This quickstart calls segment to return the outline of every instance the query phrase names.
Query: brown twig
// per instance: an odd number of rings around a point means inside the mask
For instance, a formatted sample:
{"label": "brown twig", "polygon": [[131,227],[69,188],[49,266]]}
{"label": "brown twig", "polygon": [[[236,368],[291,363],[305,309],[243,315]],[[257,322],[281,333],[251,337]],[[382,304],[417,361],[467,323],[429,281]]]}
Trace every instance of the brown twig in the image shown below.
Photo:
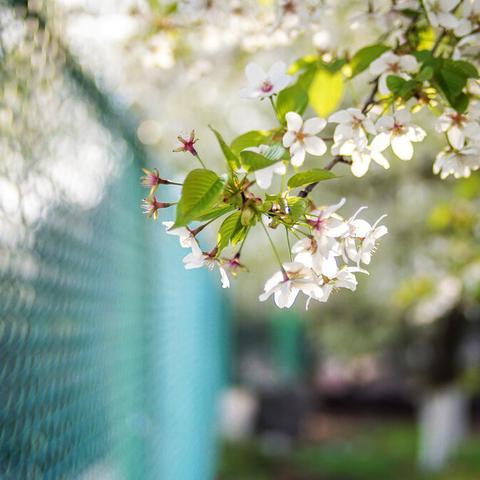
{"label": "brown twig", "polygon": [[[332,170],[337,163],[343,163],[350,164],[353,162],[352,161],[340,155],[336,155],[329,163],[325,168],[325,170]],[[302,190],[299,192],[298,197],[304,198],[308,196],[308,194],[312,192],[319,182],[315,182],[308,185]]]}

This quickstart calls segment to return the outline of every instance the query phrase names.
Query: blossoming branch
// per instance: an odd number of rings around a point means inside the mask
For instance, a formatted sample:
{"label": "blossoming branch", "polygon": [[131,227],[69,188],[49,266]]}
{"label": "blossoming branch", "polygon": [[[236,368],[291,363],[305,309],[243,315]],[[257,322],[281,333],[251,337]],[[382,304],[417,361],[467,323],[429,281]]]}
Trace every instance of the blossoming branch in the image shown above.
{"label": "blossoming branch", "polygon": [[[200,164],[185,177],[178,203],[167,203],[157,200],[156,191],[173,182],[161,178],[157,170],[147,171],[141,183],[151,190],[144,202],[145,213],[156,219],[159,209],[176,206],[175,222],[163,222],[169,234],[178,236],[182,247],[192,250],[183,260],[186,269],[205,267],[219,270],[223,288],[230,287],[230,278],[247,269],[240,261],[243,247],[252,228],[263,229],[278,265],[278,271],[265,284],[264,293],[259,297],[262,302],[272,296],[280,308],[291,307],[300,292],[307,297],[306,306],[312,301],[326,302],[334,290],[340,288],[356,290],[358,273],[366,273],[379,239],[387,233],[381,217],[372,224],[358,216],[367,207],[361,207],[351,218],[340,214],[345,198],[334,205],[323,205],[312,196],[319,182],[337,178],[332,171],[337,164],[347,164],[355,177],[366,175],[373,163],[387,169],[394,158],[409,162],[414,158],[416,145],[426,139],[425,117],[445,140],[445,148],[437,154],[432,171],[442,177],[466,177],[480,167],[480,88],[477,68],[478,46],[472,50],[473,38],[480,33],[480,0],[451,1],[447,0],[401,1],[392,2],[389,13],[401,18],[400,26],[395,32],[387,31],[380,42],[363,48],[351,55],[322,51],[299,59],[288,68],[283,62],[276,62],[267,71],[253,62],[245,67],[246,85],[239,95],[246,100],[269,102],[279,126],[273,129],[247,132],[228,142],[213,128],[226,164],[226,172],[219,175],[208,167],[199,154],[195,131],[187,138],[179,137],[180,145],[175,151],[191,154]],[[370,91],[360,104],[352,104],[323,116],[306,113],[309,106],[316,113],[326,111],[335,87],[357,76],[362,76]],[[196,236],[206,227],[217,229],[217,242],[206,251],[200,247]],[[269,232],[279,228],[284,229],[290,258],[282,258]],[[232,255],[224,255],[228,248]]]}

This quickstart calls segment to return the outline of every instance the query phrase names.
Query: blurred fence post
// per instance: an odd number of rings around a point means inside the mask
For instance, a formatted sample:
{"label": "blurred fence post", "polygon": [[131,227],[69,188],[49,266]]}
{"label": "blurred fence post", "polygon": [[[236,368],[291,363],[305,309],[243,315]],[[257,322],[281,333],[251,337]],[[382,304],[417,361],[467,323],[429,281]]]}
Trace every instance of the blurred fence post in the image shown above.
{"label": "blurred fence post", "polygon": [[300,376],[305,373],[305,369],[307,357],[304,326],[301,317],[293,311],[280,311],[273,316],[271,320],[271,330],[272,356],[276,374],[282,383],[298,380]]}
{"label": "blurred fence post", "polygon": [[467,430],[468,416],[468,408],[466,395],[460,388],[454,385],[432,390],[424,396],[420,409],[419,418],[420,437],[419,446],[419,463],[421,468],[426,471],[437,471],[444,467],[454,451],[464,438]]}

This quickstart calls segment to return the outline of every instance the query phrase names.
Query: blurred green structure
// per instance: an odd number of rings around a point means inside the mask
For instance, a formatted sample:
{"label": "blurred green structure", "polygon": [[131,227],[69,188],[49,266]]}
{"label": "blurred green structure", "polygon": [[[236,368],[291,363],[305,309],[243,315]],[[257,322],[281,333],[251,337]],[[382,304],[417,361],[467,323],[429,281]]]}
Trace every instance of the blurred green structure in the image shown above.
{"label": "blurred green structure", "polygon": [[[12,111],[11,122],[2,124],[0,176],[19,189],[18,216],[0,211],[0,479],[5,480],[40,479],[129,479],[196,480],[212,478],[214,472],[216,401],[222,381],[222,346],[227,311],[211,276],[203,271],[185,272],[181,266],[182,251],[176,238],[165,235],[161,225],[146,221],[138,207],[145,192],[139,185],[140,168],[149,162],[146,154],[137,142],[134,128],[126,122],[120,108],[101,92],[94,80],[82,71],[64,47],[48,31],[48,25],[41,15],[33,15],[0,1],[1,42],[1,111]],[[86,147],[91,148],[100,161],[82,168]],[[77,196],[59,186],[58,180],[66,176],[74,188],[82,187]],[[48,161],[60,152],[66,169],[58,175],[58,163]],[[44,61],[40,66],[34,59],[39,50]],[[99,163],[107,165],[103,171],[95,171]]]}

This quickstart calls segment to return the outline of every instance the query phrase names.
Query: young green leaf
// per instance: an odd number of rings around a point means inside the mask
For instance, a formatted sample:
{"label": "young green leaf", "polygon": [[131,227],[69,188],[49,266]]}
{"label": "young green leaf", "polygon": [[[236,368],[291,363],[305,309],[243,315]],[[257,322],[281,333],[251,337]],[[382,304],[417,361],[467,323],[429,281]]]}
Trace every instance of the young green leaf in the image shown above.
{"label": "young green leaf", "polygon": [[344,85],[342,73],[340,71],[333,73],[323,68],[319,68],[316,73],[310,85],[308,93],[310,104],[317,114],[323,118],[335,110],[343,97],[343,93]]}
{"label": "young green leaf", "polygon": [[302,216],[305,212],[308,206],[308,202],[304,198],[296,197],[289,197],[287,200],[289,210],[289,214],[290,220],[294,223],[298,221]]}
{"label": "young green leaf", "polygon": [[293,75],[297,73],[299,71],[304,70],[315,64],[319,59],[318,55],[313,55],[309,54],[297,60],[289,67],[288,72],[289,75]]}
{"label": "young green leaf", "polygon": [[433,77],[434,71],[432,67],[428,65],[426,65],[426,66],[422,68],[418,75],[416,76],[416,80],[423,82],[429,80]]}
{"label": "young green leaf", "polygon": [[280,144],[273,144],[262,154],[268,159],[275,162],[281,160],[284,156],[286,152],[285,148]]}
{"label": "young green leaf", "polygon": [[350,65],[352,73],[352,78],[367,69],[372,62],[381,55],[391,49],[383,44],[377,44],[375,45],[367,46],[357,51],[351,60]]}
{"label": "young green leaf", "polygon": [[240,168],[240,162],[238,157],[227,144],[224,140],[221,134],[216,130],[212,126],[208,126],[215,135],[222,151],[226,160],[230,170],[235,171]]}
{"label": "young green leaf", "polygon": [[209,208],[208,212],[196,218],[196,220],[201,221],[206,221],[223,216],[225,214],[230,212],[235,208],[231,205],[229,205],[222,203],[221,202],[219,206],[213,206],[210,210]]}
{"label": "young green leaf", "polygon": [[226,247],[227,247],[232,237],[234,236],[236,232],[242,228],[241,217],[241,211],[236,211],[225,219],[221,225],[218,232],[217,238],[218,254]]}
{"label": "young green leaf", "polygon": [[258,153],[244,150],[240,154],[242,165],[247,172],[251,172],[265,168],[270,166],[277,162],[270,160],[264,156]]}
{"label": "young green leaf", "polygon": [[213,171],[206,169],[195,169],[190,172],[185,179],[182,189],[181,198],[177,206],[175,227],[183,226],[196,219],[208,213],[208,209],[214,206],[221,196],[224,186],[224,181]]}
{"label": "young green leaf", "polygon": [[394,75],[389,75],[386,80],[387,86],[390,91],[395,94],[398,94],[402,87],[405,85],[406,81],[404,78]]}
{"label": "young green leaf", "polygon": [[254,147],[258,146],[262,144],[268,144],[271,139],[272,135],[272,131],[261,130],[256,131],[250,131],[235,138],[230,147],[233,153],[238,156],[245,149],[250,147]]}
{"label": "young green leaf", "polygon": [[306,92],[301,87],[294,85],[281,91],[278,95],[276,103],[276,108],[278,120],[282,123],[285,123],[285,116],[288,112],[293,111],[302,115],[308,106],[308,97]]}
{"label": "young green leaf", "polygon": [[335,174],[328,170],[320,169],[313,169],[301,172],[300,172],[292,176],[288,181],[288,188],[295,188],[317,182],[334,178],[336,178]]}

